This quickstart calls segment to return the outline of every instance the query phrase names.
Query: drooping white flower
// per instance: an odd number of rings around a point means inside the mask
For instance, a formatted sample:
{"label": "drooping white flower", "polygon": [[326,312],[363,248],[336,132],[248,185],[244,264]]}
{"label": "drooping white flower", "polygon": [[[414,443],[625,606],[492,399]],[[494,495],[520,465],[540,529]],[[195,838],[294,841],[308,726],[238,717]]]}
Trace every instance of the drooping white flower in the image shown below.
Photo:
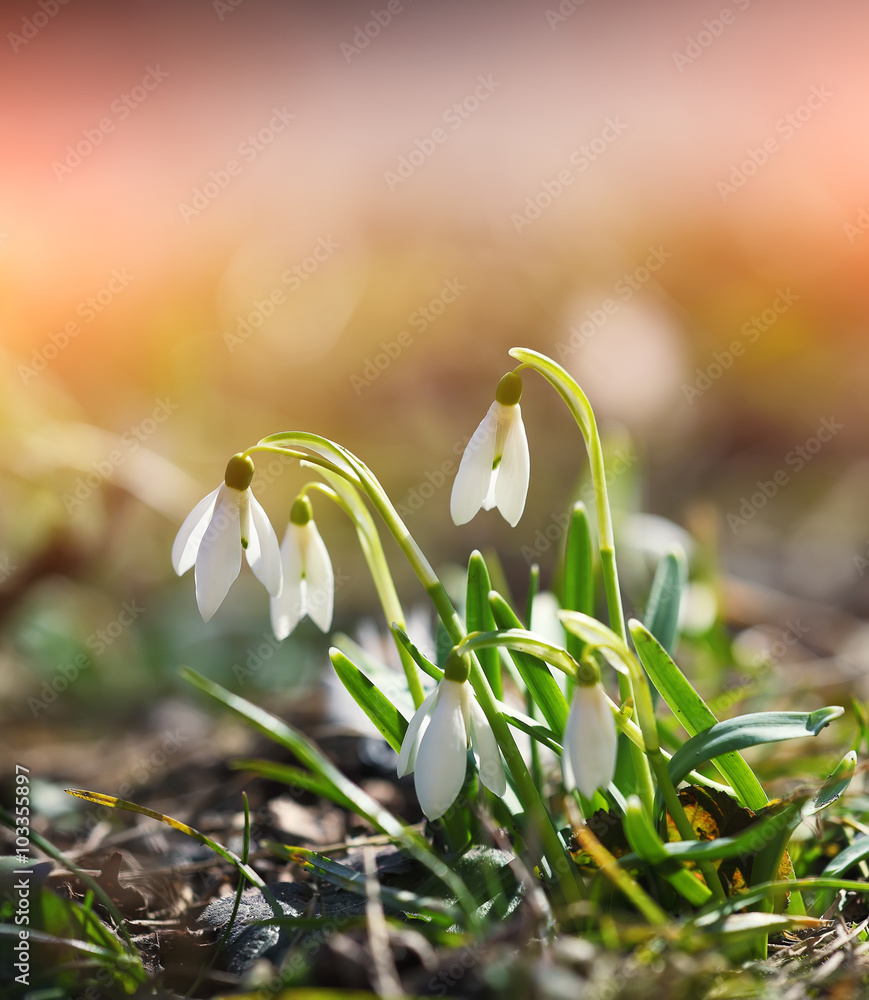
{"label": "drooping white flower", "polygon": [[456,800],[466,777],[467,753],[469,743],[476,758],[481,782],[496,795],[502,796],[506,789],[506,778],[498,745],[489,723],[477,702],[467,680],[455,680],[445,676],[434,690],[428,695],[412,718],[401,747],[397,769],[399,778],[414,771],[414,783],[421,809],[429,820],[439,819]]}
{"label": "drooping white flower", "polygon": [[530,475],[530,455],[519,403],[522,390],[521,376],[511,371],[500,380],[494,401],[466,447],[453,486],[451,497],[451,515],[455,524],[460,525],[470,521],[481,508],[489,510],[496,506],[511,526],[517,524],[524,510]]}
{"label": "drooping white flower", "polygon": [[617,745],[617,733],[611,710],[602,687],[598,683],[589,685],[578,683],[575,688],[564,732],[562,767],[565,787],[570,791],[576,788],[587,798],[591,798],[598,788],[607,788],[613,778],[615,772]]}
{"label": "drooping white flower", "polygon": [[331,626],[334,600],[334,575],[327,549],[313,519],[310,501],[301,496],[294,503],[285,535],[281,547],[281,561],[284,581],[281,593],[270,600],[271,622],[275,637],[285,639],[306,614],[322,631],[327,632]]}
{"label": "drooping white flower", "polygon": [[197,603],[203,620],[207,622],[214,615],[240,571],[243,551],[252,570],[272,596],[280,593],[282,582],[280,553],[276,536],[265,512],[250,490],[254,467],[249,457],[239,454],[232,457],[227,466],[224,483],[198,503],[185,520],[175,538],[172,550],[172,564],[177,574],[182,575],[195,566],[195,587]]}

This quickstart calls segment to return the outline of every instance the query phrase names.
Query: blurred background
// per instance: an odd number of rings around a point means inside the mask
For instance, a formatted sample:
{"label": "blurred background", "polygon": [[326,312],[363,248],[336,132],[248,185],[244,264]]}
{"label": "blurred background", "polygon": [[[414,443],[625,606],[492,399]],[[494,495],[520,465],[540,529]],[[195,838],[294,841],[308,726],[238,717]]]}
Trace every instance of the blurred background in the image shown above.
{"label": "blurred background", "polygon": [[[595,407],[614,463],[613,492],[625,516],[642,509],[686,528],[732,581],[725,616],[750,625],[770,594],[789,594],[775,636],[817,607],[855,639],[854,672],[866,661],[860,621],[869,611],[869,464],[867,456],[869,141],[865,47],[869,9],[855,2],[644,3],[562,0],[516,3],[383,0],[349,3],[24,0],[3,5],[0,309],[3,365],[0,398],[0,679],[7,746],[43,743],[95,718],[137,721],[177,689],[176,668],[186,662],[250,696],[262,689],[283,692],[308,670],[322,670],[324,642],[308,624],[279,650],[269,640],[266,597],[247,569],[208,628],[197,617],[192,578],[176,579],[168,562],[172,539],[189,508],[220,482],[228,456],[283,428],[316,431],[349,446],[379,475],[436,567],[464,563],[472,547],[499,551],[508,581],[520,597],[535,558],[548,586],[558,547],[558,520],[584,485],[582,440],[559,401],[541,381],[527,377],[523,407],[533,457],[527,514],[513,531],[493,512],[458,530],[449,522],[449,489],[459,456],[519,344],[550,354],[578,379]],[[349,525],[322,503],[316,513],[341,579],[335,624],[349,632],[378,609]],[[303,473],[278,459],[260,461],[255,487],[280,533]],[[667,525],[626,520],[624,568]],[[409,607],[424,595],[395,561]]]}

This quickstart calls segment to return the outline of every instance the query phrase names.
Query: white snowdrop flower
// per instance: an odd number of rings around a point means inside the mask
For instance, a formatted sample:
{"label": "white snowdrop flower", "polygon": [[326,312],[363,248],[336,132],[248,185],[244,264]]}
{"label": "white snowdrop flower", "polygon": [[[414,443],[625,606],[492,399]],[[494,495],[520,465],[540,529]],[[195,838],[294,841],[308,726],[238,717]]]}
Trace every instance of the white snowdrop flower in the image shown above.
{"label": "white snowdrop flower", "polygon": [[475,754],[481,782],[496,795],[501,796],[506,792],[506,777],[498,745],[488,720],[476,700],[467,678],[467,667],[456,657],[448,661],[443,679],[422,703],[410,722],[401,747],[397,770],[399,778],[414,771],[414,783],[421,809],[429,820],[439,819],[457,799],[465,779],[468,745]]}
{"label": "white snowdrop flower", "polygon": [[283,588],[278,596],[273,596],[270,602],[271,622],[275,637],[285,639],[306,614],[324,633],[329,630],[332,622],[334,598],[334,573],[326,547],[313,519],[310,501],[305,497],[299,497],[293,505],[288,526],[281,547],[281,562],[283,574]]}
{"label": "white snowdrop flower", "polygon": [[569,792],[576,788],[587,798],[591,798],[598,788],[606,789],[612,780],[615,772],[617,745],[617,731],[610,707],[602,687],[597,683],[588,685],[580,682],[575,688],[564,732],[562,766],[565,787]]}
{"label": "white snowdrop flower", "polygon": [[282,580],[280,556],[277,538],[265,512],[250,490],[254,469],[253,461],[242,453],[231,458],[227,466],[224,483],[198,503],[184,521],[173,543],[172,564],[177,574],[182,575],[193,566],[195,570],[195,588],[197,603],[204,622],[209,621],[219,607],[240,571],[243,550],[252,570],[273,597],[281,592]]}
{"label": "white snowdrop flower", "polygon": [[455,524],[460,525],[469,522],[481,508],[489,510],[496,506],[511,526],[516,526],[523,512],[529,484],[530,460],[528,445],[519,403],[522,391],[522,379],[516,372],[504,375],[498,384],[495,400],[474,433],[464,452],[451,494],[451,515]]}

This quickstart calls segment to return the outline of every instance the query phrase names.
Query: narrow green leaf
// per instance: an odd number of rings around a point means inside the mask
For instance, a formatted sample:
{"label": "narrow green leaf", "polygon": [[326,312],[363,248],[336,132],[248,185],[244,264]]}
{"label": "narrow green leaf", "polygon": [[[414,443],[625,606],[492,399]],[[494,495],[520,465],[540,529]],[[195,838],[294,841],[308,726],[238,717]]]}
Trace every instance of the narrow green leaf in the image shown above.
{"label": "narrow green leaf", "polygon": [[832,859],[822,871],[822,877],[833,878],[838,877],[861,861],[869,859],[869,835],[864,834],[856,838],[851,844]]}
{"label": "narrow green leaf", "polygon": [[682,593],[687,577],[687,567],[684,553],[680,547],[668,553],[657,565],[644,616],[644,625],[672,657],[678,637],[678,627]]}
{"label": "narrow green leaf", "polygon": [[812,802],[807,805],[803,813],[804,817],[813,815],[835,803],[847,789],[855,773],[857,761],[857,753],[852,750],[845,755],[827,779]]}
{"label": "narrow green leaf", "polygon": [[669,771],[674,784],[678,784],[690,771],[706,762],[726,754],[753,746],[808,736],[815,736],[829,723],[844,713],[844,708],[835,706],[821,709],[811,713],[789,712],[767,712],[741,716],[719,723],[689,739],[674,755],[669,764]]}
{"label": "narrow green leaf", "polygon": [[355,811],[356,807],[352,800],[344,795],[331,785],[316,775],[286,764],[255,758],[240,758],[229,761],[231,769],[247,771],[268,779],[284,783],[293,788],[297,788],[332,802],[350,811]]}
{"label": "narrow green leaf", "polygon": [[[476,549],[470,556],[467,575],[466,610],[466,622],[468,632],[489,632],[495,629],[495,622],[487,596],[492,588],[489,572],[482,554]],[[503,684],[499,651],[495,648],[481,649],[477,657],[496,698],[501,699],[503,695]]]}
{"label": "narrow green leaf", "polygon": [[428,675],[438,681],[443,677],[443,670],[430,661],[416,646],[410,639],[403,627],[396,623],[392,623],[391,628],[393,632],[421,670]]}
{"label": "narrow green leaf", "polygon": [[[861,835],[831,860],[823,870],[822,877],[827,878],[839,878],[847,871],[861,862],[869,859],[869,835]],[[820,915],[827,911],[834,901],[835,895],[834,891],[822,890],[815,898],[813,909],[816,914]]]}
{"label": "narrow green leaf", "polygon": [[[645,626],[633,619],[629,624],[631,633],[640,661],[662,697],[691,737],[716,725],[717,719],[663,647]],[[736,794],[745,806],[756,811],[767,805],[768,799],[753,771],[740,755],[735,752],[718,758],[713,762],[721,774],[732,786]]]}
{"label": "narrow green leaf", "polygon": [[827,877],[827,876],[801,878],[787,881],[776,881],[754,886],[747,892],[738,894],[723,903],[708,906],[688,926],[712,926],[718,920],[734,912],[756,905],[760,902],[796,891],[815,891],[824,889],[843,890],[861,893],[869,893],[869,882]]}
{"label": "narrow green leaf", "polygon": [[[669,860],[681,862],[718,861],[733,858],[750,858],[757,854],[783,829],[791,829],[799,819],[800,810],[804,800],[798,799],[781,809],[770,811],[774,807],[767,807],[767,814],[734,837],[721,837],[703,841],[672,841],[663,843],[663,852]],[[624,855],[622,861],[628,867],[634,860],[634,855]]]}
{"label": "narrow green leaf", "polygon": [[181,821],[130,801],[113,796],[81,789],[64,789],[68,794],[95,804],[137,813],[156,820],[179,831],[203,844],[232,864],[255,886],[262,889],[266,886],[261,878],[238,855],[198,830]]}
{"label": "narrow green leaf", "polygon": [[673,863],[667,854],[664,843],[650,821],[638,796],[630,796],[624,815],[624,831],[633,850],[640,859],[647,862],[681,894],[692,906],[702,906],[712,898],[712,894],[708,887],[687,870]]}
{"label": "narrow green leaf", "polygon": [[592,540],[587,510],[584,503],[578,502],[571,508],[567,539],[564,557],[562,587],[562,607],[566,610],[579,611],[592,617],[594,613],[594,565]]}
{"label": "narrow green leaf", "polygon": [[[545,662],[528,654],[510,650],[510,655],[523,681],[552,731],[560,737],[564,730],[568,713],[568,704],[559,686]],[[500,629],[522,629],[522,623],[509,605],[500,595],[493,591],[489,598],[496,623]]]}
{"label": "narrow green leaf", "polygon": [[408,725],[407,721],[401,713],[343,652],[333,647],[329,652],[332,663],[339,678],[349,693],[394,750],[398,753]]}

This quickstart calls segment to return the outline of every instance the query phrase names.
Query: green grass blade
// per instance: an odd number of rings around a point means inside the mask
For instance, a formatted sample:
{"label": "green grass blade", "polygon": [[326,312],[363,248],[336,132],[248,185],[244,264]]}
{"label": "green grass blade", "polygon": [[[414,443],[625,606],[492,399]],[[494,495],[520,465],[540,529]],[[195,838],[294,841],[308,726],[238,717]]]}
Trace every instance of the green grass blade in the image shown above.
{"label": "green grass blade", "polygon": [[230,767],[236,770],[243,770],[267,779],[284,783],[293,788],[298,788],[332,802],[350,811],[355,811],[356,807],[353,801],[318,776],[286,764],[255,758],[238,758],[230,762]]}
{"label": "green grass blade", "polygon": [[844,713],[844,709],[834,705],[810,713],[792,712],[767,712],[741,716],[719,723],[689,739],[673,756],[669,763],[669,771],[674,784],[678,784],[690,771],[710,760],[732,752],[754,746],[808,736],[816,736],[824,727]]}
{"label": "green grass blade", "polygon": [[[487,598],[492,586],[487,566],[481,553],[476,549],[470,556],[467,575],[466,604],[466,623],[468,632],[489,632],[495,629],[495,621]],[[496,698],[500,700],[503,696],[503,684],[499,651],[494,648],[479,650],[478,659]]]}
{"label": "green grass blade", "polygon": [[684,554],[681,549],[675,549],[669,553],[658,563],[652,584],[644,616],[644,625],[666,651],[672,657],[678,638],[678,627],[682,593],[687,577],[687,568]]}
{"label": "green grass blade", "polygon": [[402,714],[343,652],[334,647],[329,650],[330,658],[337,675],[349,693],[394,750],[398,753],[409,723]]}
{"label": "green grass blade", "polygon": [[[663,647],[647,628],[635,619],[628,624],[640,661],[664,700],[691,737],[717,724],[717,719]],[[751,768],[737,752],[719,758],[713,763],[733,788],[737,796],[745,806],[755,811],[767,805],[768,799],[760,783]]]}
{"label": "green grass blade", "polygon": [[238,855],[198,830],[181,821],[130,801],[113,796],[81,789],[64,789],[68,794],[89,802],[110,808],[115,808],[140,814],[156,820],[179,831],[203,844],[232,864],[254,885],[261,889],[265,888],[265,883]]}
{"label": "green grass blade", "polygon": [[[534,701],[551,730],[560,737],[563,733],[568,713],[568,704],[558,684],[546,664],[542,660],[524,653],[510,650],[510,655],[523,682],[531,693]],[[523,629],[522,623],[504,599],[497,592],[492,592],[489,597],[496,624],[501,629]]]}

